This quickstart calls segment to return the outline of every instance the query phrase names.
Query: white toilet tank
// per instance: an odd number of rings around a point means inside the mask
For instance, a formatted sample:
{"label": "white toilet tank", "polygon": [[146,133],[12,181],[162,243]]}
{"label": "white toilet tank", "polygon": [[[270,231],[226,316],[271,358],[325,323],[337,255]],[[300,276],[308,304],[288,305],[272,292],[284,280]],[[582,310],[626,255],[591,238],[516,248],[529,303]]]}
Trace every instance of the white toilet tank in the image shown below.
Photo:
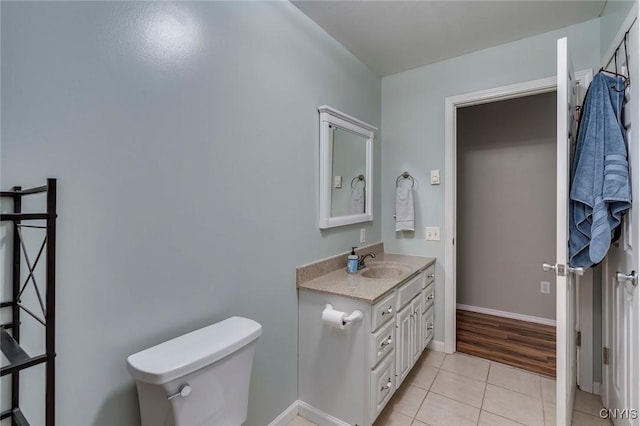
{"label": "white toilet tank", "polygon": [[136,382],[143,426],[241,426],[247,418],[249,386],[253,359],[257,339],[261,334],[261,325],[253,320],[240,317],[233,317],[178,337],[127,357],[128,369]]}

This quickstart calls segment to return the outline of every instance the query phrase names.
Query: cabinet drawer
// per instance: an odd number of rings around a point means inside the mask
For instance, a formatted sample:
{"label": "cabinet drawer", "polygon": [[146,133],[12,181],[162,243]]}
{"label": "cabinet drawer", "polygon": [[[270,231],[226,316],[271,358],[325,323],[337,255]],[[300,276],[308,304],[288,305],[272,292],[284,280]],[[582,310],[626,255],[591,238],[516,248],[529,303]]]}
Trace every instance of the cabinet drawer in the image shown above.
{"label": "cabinet drawer", "polygon": [[436,283],[432,282],[423,290],[423,312],[426,312],[427,309],[433,305],[435,296],[435,284]]}
{"label": "cabinet drawer", "polygon": [[424,280],[424,271],[400,287],[397,292],[398,294],[397,306],[397,310],[399,310],[412,300],[415,296],[419,294],[423,287],[422,284]]}
{"label": "cabinet drawer", "polygon": [[395,321],[391,321],[370,336],[370,368],[372,368],[378,364],[378,362],[394,349],[395,345]]}
{"label": "cabinet drawer", "polygon": [[394,382],[395,374],[395,362],[394,364],[395,355],[392,350],[380,364],[378,367],[371,372],[370,406],[372,411],[370,417],[373,421],[378,416],[395,391],[395,386]]}
{"label": "cabinet drawer", "polygon": [[382,325],[395,316],[395,308],[394,304],[395,292],[392,292],[382,300],[373,306],[372,310],[371,325],[371,330],[374,331],[378,329]]}
{"label": "cabinet drawer", "polygon": [[426,310],[423,315],[424,333],[423,332],[424,340],[423,346],[426,347],[433,337],[434,331],[434,325],[433,306],[432,306]]}
{"label": "cabinet drawer", "polygon": [[427,286],[435,280],[435,263],[431,265],[425,270],[425,286]]}

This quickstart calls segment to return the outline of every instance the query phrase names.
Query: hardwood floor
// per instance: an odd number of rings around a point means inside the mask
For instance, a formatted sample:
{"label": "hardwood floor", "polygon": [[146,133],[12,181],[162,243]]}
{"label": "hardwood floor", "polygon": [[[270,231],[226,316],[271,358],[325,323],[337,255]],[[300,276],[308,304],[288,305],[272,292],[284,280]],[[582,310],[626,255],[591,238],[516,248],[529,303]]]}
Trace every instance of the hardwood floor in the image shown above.
{"label": "hardwood floor", "polygon": [[556,327],[461,310],[457,310],[457,351],[491,360],[555,378],[556,374]]}

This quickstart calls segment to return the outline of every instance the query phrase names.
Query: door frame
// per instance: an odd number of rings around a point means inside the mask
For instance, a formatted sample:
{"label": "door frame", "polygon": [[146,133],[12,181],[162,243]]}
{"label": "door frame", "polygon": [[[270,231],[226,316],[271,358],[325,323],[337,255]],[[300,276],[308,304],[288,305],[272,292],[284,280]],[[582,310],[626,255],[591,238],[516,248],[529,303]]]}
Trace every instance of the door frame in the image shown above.
{"label": "door frame", "polygon": [[[601,281],[602,285],[602,346],[611,349],[613,345],[611,333],[611,323],[613,319],[609,310],[609,299],[614,294],[610,287],[614,272],[618,267],[611,265],[608,256],[603,264]],[[633,25],[638,25],[639,9],[637,1],[632,7],[609,46],[607,50],[601,59],[601,66],[605,67],[615,54],[619,44],[626,32],[632,30]],[[611,408],[610,382],[612,378],[611,363],[605,364],[603,359],[602,366],[602,380],[600,396],[605,408]],[[628,408],[640,410],[640,386],[637,382],[631,381],[630,397],[635,398]],[[638,145],[638,132],[632,129],[632,138],[627,141],[629,147]],[[638,52],[633,52],[630,61],[637,68],[639,63]],[[631,85],[631,96],[637,98],[640,93],[637,86]],[[637,209],[637,196],[636,187],[632,186],[634,191],[632,209]],[[630,169],[633,155],[639,156],[637,152],[632,149],[628,152]],[[640,355],[636,350],[634,354],[636,358],[636,373],[640,368],[640,363],[637,359]],[[632,229],[636,236],[640,233],[640,229]],[[638,312],[633,320],[638,323]],[[635,301],[636,312],[640,303]],[[633,115],[632,120],[637,120],[639,116]],[[636,43],[640,45],[636,35]],[[635,348],[639,346],[636,341]],[[635,31],[640,32],[640,28]]]}
{"label": "door frame", "polygon": [[[552,92],[557,89],[557,76],[540,79],[447,97],[445,99],[445,234],[445,246],[444,265],[445,269],[444,320],[444,352],[454,354],[456,346],[456,254],[455,245],[457,214],[456,200],[457,160],[457,109],[464,107]],[[582,87],[592,79],[593,70],[583,70],[576,72],[576,80],[580,82]]]}

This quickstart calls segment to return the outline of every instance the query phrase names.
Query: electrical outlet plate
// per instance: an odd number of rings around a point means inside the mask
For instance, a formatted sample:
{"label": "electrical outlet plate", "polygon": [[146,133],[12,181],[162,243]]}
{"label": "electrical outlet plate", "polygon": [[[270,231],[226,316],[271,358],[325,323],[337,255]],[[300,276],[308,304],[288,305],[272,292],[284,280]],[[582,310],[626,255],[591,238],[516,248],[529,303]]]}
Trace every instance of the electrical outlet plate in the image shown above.
{"label": "electrical outlet plate", "polygon": [[540,284],[540,292],[544,294],[550,294],[550,282],[546,281],[541,281]]}
{"label": "electrical outlet plate", "polygon": [[440,239],[440,228],[438,227],[425,227],[425,238],[426,240],[435,241],[439,241]]}
{"label": "electrical outlet plate", "polygon": [[361,228],[360,231],[360,243],[365,243],[366,241],[366,230],[365,228]]}

